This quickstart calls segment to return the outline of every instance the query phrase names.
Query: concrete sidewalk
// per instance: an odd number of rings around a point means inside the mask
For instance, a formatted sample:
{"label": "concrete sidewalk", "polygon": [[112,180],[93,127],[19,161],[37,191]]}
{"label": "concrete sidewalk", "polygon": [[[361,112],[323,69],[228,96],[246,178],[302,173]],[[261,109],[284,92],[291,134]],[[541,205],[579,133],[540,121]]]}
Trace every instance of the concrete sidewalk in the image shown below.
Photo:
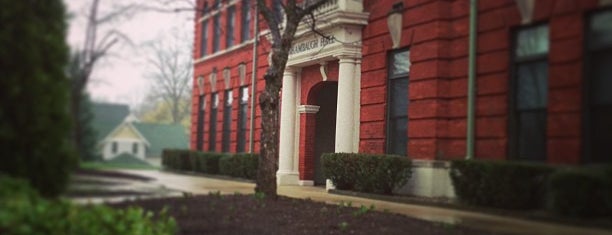
{"label": "concrete sidewalk", "polygon": [[[587,228],[568,225],[526,220],[487,214],[435,207],[398,203],[341,195],[329,194],[323,188],[300,186],[281,186],[277,189],[280,195],[296,198],[309,198],[313,200],[337,205],[341,202],[351,202],[354,207],[375,205],[376,210],[385,210],[415,218],[434,222],[456,224],[487,231],[514,234],[575,235],[598,235],[608,234],[612,235],[612,231],[593,228]],[[156,179],[157,183],[169,188],[195,194],[205,194],[218,191],[224,194],[232,194],[236,192],[246,194],[253,193],[254,184],[227,180],[208,178],[200,176],[183,175],[159,171],[120,170],[127,173],[144,176]]]}

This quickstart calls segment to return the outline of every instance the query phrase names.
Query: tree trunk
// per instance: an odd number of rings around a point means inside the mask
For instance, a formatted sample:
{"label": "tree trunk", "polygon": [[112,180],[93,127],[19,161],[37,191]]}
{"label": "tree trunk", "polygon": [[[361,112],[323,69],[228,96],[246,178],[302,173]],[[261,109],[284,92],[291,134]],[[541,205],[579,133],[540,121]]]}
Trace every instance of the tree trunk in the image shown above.
{"label": "tree trunk", "polygon": [[258,162],[258,167],[255,191],[262,193],[271,198],[277,198],[277,193],[276,172],[278,169],[278,149],[279,127],[279,95],[280,87],[276,80],[281,80],[274,77],[280,74],[275,68],[271,67],[265,76],[266,84],[265,89],[260,96],[260,107],[262,111],[262,128],[260,144],[260,158]]}

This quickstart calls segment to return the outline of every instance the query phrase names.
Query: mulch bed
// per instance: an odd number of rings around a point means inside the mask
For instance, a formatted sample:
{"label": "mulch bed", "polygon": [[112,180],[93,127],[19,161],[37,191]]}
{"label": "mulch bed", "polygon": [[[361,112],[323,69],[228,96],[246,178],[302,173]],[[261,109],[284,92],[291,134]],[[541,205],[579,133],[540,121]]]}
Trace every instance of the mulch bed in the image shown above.
{"label": "mulch bed", "polygon": [[309,200],[280,197],[276,200],[257,198],[252,195],[218,195],[212,194],[207,196],[143,200],[111,204],[111,206],[121,208],[132,206],[140,206],[151,211],[158,212],[167,206],[169,214],[175,218],[180,228],[179,234],[185,235],[190,234],[330,234],[418,234],[422,235],[453,234],[496,234],[489,232],[485,232],[450,224],[428,222],[410,218],[400,215],[369,210],[367,207],[360,208],[326,204]]}
{"label": "mulch bed", "polygon": [[73,173],[77,175],[93,176],[104,177],[115,178],[132,180],[145,181],[153,181],[154,179],[148,177],[130,174],[112,171],[99,170],[89,169],[78,169]]}

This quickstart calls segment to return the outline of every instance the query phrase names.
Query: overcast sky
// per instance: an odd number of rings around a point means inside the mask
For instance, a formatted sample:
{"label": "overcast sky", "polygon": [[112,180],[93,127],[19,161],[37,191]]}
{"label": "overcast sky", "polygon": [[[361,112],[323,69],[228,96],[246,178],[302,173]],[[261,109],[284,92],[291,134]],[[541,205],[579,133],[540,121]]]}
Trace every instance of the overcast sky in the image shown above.
{"label": "overcast sky", "polygon": [[[146,79],[147,67],[146,59],[148,55],[145,45],[151,41],[164,40],[174,34],[180,34],[191,46],[193,34],[193,12],[171,13],[164,13],[153,11],[144,11],[136,14],[128,19],[121,19],[106,26],[99,30],[99,38],[109,29],[114,28],[125,34],[132,41],[133,47],[125,40],[111,49],[111,54],[97,64],[93,73],[92,80],[87,88],[94,100],[108,102],[129,104],[133,107],[141,102],[146,94],[150,81]],[[82,48],[85,34],[86,19],[85,14],[92,0],[65,0],[69,14],[72,15],[68,37],[69,44],[74,48]],[[118,4],[125,4],[133,0],[100,0],[101,12],[109,11]],[[191,56],[191,51],[186,51],[184,56]]]}

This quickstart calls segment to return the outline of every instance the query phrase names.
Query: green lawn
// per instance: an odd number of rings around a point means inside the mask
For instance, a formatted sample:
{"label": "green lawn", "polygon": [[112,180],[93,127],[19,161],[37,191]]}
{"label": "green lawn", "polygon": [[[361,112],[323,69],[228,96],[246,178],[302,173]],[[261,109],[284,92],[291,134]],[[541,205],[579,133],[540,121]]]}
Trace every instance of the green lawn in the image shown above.
{"label": "green lawn", "polygon": [[125,169],[146,170],[157,170],[161,168],[156,166],[151,165],[137,164],[123,163],[101,162],[80,162],[80,167],[84,169]]}

